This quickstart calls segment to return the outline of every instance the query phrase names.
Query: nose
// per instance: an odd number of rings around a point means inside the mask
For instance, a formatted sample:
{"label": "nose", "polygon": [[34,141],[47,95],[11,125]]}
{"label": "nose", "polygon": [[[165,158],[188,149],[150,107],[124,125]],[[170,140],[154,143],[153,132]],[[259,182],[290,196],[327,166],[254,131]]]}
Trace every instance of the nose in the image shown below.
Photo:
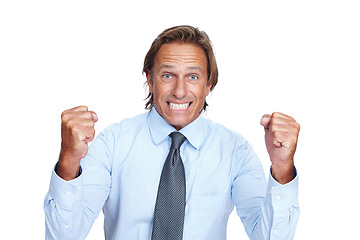
{"label": "nose", "polygon": [[183,78],[179,78],[174,82],[173,95],[173,96],[177,98],[177,99],[181,99],[185,97],[187,94],[187,87],[186,80]]}

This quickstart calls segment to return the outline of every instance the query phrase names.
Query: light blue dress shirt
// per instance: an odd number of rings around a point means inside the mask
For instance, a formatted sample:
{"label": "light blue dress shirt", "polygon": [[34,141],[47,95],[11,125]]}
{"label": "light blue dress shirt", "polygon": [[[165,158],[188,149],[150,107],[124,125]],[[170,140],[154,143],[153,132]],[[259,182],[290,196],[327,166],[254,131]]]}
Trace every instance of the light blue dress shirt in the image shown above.
{"label": "light blue dress shirt", "polygon": [[[104,230],[106,239],[127,240],[150,240],[158,186],[162,169],[171,145],[170,133],[176,130],[163,119],[156,110],[146,113],[111,126],[101,132],[90,146],[88,154],[81,162],[82,171],[79,177],[70,181],[63,181],[53,170],[49,191],[45,198],[44,207],[46,218],[46,239],[85,239],[95,219],[102,209],[104,216]],[[179,131],[187,138],[180,150],[185,169],[186,181],[186,203],[183,240],[226,240],[226,228],[229,216],[235,205],[237,213],[241,220],[250,239],[277,239],[288,240],[293,239],[299,214],[297,198],[298,194],[298,178],[285,185],[279,184],[270,176],[267,184],[261,163],[246,140],[240,135],[206,119],[201,114],[197,119]]]}

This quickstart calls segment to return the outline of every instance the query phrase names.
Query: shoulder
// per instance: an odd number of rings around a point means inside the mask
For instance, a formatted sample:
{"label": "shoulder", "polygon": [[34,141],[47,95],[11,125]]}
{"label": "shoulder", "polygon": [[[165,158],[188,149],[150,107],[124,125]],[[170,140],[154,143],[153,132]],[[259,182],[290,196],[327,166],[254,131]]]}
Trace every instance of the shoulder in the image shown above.
{"label": "shoulder", "polygon": [[138,134],[147,130],[147,119],[148,113],[144,113],[133,117],[124,119],[117,123],[112,124],[101,131],[97,136],[93,144],[93,146],[95,142],[101,143],[105,145],[110,149],[114,149],[118,146],[123,146],[134,139]]}
{"label": "shoulder", "polygon": [[147,113],[140,114],[136,116],[130,118],[126,118],[117,123],[115,123],[109,126],[103,130],[101,134],[119,136],[117,135],[122,135],[136,132],[143,128],[146,124],[149,112],[145,112]]}
{"label": "shoulder", "polygon": [[236,144],[241,145],[246,144],[247,142],[245,138],[239,133],[235,131],[230,129],[219,123],[213,122],[212,120],[206,119],[207,131],[207,135],[215,138],[225,142],[230,143],[236,142]]}
{"label": "shoulder", "polygon": [[111,125],[107,127],[99,133],[98,137],[107,139],[107,141],[116,140],[121,136],[124,137],[128,137],[131,135],[137,135],[135,134],[143,130],[144,130],[146,125],[149,112],[146,112],[130,118],[126,118],[117,123],[111,124]]}
{"label": "shoulder", "polygon": [[241,159],[243,160],[249,158],[255,157],[256,155],[251,144],[239,133],[226,127],[222,124],[216,123],[210,120],[207,120],[207,129],[204,141],[204,145],[218,151],[229,154],[235,158],[233,159]]}
{"label": "shoulder", "polygon": [[238,173],[244,170],[254,169],[262,166],[250,143],[239,133],[226,127],[222,124],[216,123],[210,120],[207,120],[207,128],[203,147],[210,151],[212,156],[218,156],[221,161],[229,163],[235,177]]}

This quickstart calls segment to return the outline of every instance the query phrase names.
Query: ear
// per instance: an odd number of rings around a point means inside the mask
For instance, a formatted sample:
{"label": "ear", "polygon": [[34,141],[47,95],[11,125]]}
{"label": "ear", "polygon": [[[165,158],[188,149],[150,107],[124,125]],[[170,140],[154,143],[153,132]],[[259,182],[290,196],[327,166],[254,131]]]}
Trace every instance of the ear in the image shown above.
{"label": "ear", "polygon": [[209,83],[206,87],[206,96],[208,96],[211,88],[213,86],[210,84]]}
{"label": "ear", "polygon": [[154,88],[153,83],[151,77],[151,71],[148,70],[146,73],[147,83],[149,87],[149,93],[153,93],[154,92]]}

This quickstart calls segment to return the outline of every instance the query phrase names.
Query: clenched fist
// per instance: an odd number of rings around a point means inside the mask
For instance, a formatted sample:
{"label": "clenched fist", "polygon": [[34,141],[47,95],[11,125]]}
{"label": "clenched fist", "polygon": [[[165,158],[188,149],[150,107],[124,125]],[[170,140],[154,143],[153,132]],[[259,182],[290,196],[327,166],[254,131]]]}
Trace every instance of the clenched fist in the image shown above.
{"label": "clenched fist", "polygon": [[98,120],[96,113],[88,110],[87,106],[80,106],[64,111],[61,115],[62,121],[61,130],[61,134],[62,138],[60,155],[58,163],[56,169],[57,174],[62,178],[66,180],[71,180],[77,177],[79,172],[80,164],[80,160],[85,157],[88,151],[88,143],[94,139],[95,133],[94,125]]}
{"label": "clenched fist", "polygon": [[261,120],[261,124],[264,128],[265,132],[265,141],[266,145],[272,164],[272,174],[275,179],[280,183],[284,184],[291,181],[295,177],[294,160],[294,156],[297,146],[298,136],[300,129],[300,125],[291,117],[284,114],[275,112],[271,115],[267,114],[263,116]]}

